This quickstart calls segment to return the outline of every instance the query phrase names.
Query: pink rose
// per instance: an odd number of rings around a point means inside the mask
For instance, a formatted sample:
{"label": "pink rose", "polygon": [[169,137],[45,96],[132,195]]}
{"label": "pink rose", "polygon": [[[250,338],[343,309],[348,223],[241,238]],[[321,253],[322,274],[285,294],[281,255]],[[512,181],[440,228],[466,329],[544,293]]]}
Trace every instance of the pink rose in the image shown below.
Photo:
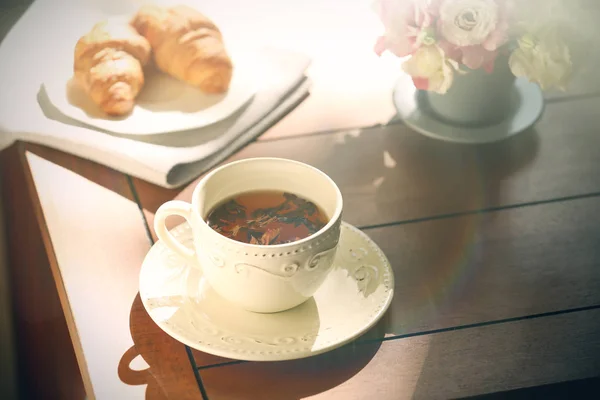
{"label": "pink rose", "polygon": [[440,6],[439,16],[437,27],[441,35],[440,45],[451,58],[455,59],[471,69],[485,68],[488,72],[492,72],[498,48],[505,44],[508,40],[509,17],[512,6],[512,0],[443,0]]}
{"label": "pink rose", "polygon": [[458,47],[474,46],[481,45],[485,50],[494,51],[508,41],[508,10],[510,5],[508,0],[443,0],[440,5],[437,28],[443,39]]}
{"label": "pink rose", "polygon": [[478,69],[483,67],[489,73],[493,72],[495,62],[498,52],[496,51],[488,51],[480,45],[460,47],[455,46],[446,41],[439,42],[440,49],[441,47],[449,58],[453,59],[471,69]]}
{"label": "pink rose", "polygon": [[429,45],[435,42],[433,25],[434,19],[437,13],[437,4],[439,0],[376,0],[374,6],[375,10],[383,24],[385,29],[384,35],[378,38],[375,48],[375,52],[379,55],[386,50],[390,51],[398,57],[403,57],[413,53],[423,44]]}

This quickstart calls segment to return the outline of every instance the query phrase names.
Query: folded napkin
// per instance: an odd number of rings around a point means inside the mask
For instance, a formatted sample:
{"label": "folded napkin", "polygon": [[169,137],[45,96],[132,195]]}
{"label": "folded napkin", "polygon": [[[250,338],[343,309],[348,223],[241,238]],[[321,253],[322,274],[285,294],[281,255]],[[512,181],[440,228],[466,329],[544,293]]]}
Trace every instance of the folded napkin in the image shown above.
{"label": "folded napkin", "polygon": [[[264,132],[294,108],[308,96],[310,84],[304,73],[311,61],[303,54],[272,48],[256,50],[256,60],[261,64],[259,80],[260,88],[248,104],[225,120],[196,130],[159,135],[129,136],[100,131],[86,126],[64,115],[51,104],[43,88],[43,74],[37,74],[39,69],[32,66],[35,60],[29,60],[22,50],[32,35],[31,30],[36,19],[41,23],[42,11],[36,15],[34,8],[27,13],[3,42],[0,51],[0,59],[16,61],[9,66],[3,64],[0,73],[5,88],[13,86],[12,90],[3,90],[0,102],[0,130],[2,137],[0,145],[6,145],[15,140],[22,140],[49,146],[102,164],[167,188],[177,187],[185,184],[222,161]],[[45,49],[39,42],[43,37],[38,36],[31,46],[37,46],[41,54]],[[47,72],[52,70],[47,63]]]}

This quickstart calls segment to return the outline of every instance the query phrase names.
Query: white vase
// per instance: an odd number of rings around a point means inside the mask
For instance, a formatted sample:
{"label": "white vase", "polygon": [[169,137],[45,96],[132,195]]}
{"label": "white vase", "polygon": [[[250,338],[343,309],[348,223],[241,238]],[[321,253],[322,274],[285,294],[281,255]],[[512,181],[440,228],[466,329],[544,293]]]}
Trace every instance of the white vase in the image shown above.
{"label": "white vase", "polygon": [[437,118],[454,125],[469,126],[488,126],[497,124],[505,119],[510,112],[511,100],[515,78],[508,67],[508,60],[504,57],[498,57],[493,73],[489,73],[482,69],[470,70],[465,75],[455,74],[454,82],[447,93],[443,94],[427,91],[423,94],[431,110]]}

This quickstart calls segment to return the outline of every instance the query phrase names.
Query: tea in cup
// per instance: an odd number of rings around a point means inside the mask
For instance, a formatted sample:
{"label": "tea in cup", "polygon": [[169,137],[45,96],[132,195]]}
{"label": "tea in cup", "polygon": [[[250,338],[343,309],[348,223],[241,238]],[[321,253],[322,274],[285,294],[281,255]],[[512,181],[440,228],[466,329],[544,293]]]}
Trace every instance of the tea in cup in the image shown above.
{"label": "tea in cup", "polygon": [[[154,225],[157,236],[170,249],[184,258],[192,266],[201,269],[208,282],[219,295],[249,311],[267,313],[287,310],[305,302],[319,289],[331,269],[340,236],[343,202],[340,190],[330,177],[314,167],[295,161],[276,158],[252,158],[226,164],[207,174],[194,189],[191,203],[180,201],[170,201],[162,205],[156,213]],[[190,249],[178,242],[166,228],[165,219],[173,214],[186,219],[191,226],[194,246]]]}

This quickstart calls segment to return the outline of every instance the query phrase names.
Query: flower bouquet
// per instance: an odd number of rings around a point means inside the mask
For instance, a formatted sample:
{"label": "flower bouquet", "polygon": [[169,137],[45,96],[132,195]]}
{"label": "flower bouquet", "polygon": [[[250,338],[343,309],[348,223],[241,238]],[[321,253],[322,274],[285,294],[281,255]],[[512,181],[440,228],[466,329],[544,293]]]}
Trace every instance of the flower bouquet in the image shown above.
{"label": "flower bouquet", "polygon": [[542,90],[554,87],[564,89],[571,74],[572,67],[570,53],[556,26],[547,21],[539,21],[540,10],[548,9],[550,1],[527,0],[376,0],[374,7],[385,28],[384,34],[376,41],[375,50],[379,55],[387,50],[399,57],[408,57],[403,63],[403,70],[410,75],[416,88],[441,94],[447,93],[458,76],[481,70],[488,74],[492,74],[500,61],[507,62],[510,72],[516,77],[524,77],[540,86]]}

